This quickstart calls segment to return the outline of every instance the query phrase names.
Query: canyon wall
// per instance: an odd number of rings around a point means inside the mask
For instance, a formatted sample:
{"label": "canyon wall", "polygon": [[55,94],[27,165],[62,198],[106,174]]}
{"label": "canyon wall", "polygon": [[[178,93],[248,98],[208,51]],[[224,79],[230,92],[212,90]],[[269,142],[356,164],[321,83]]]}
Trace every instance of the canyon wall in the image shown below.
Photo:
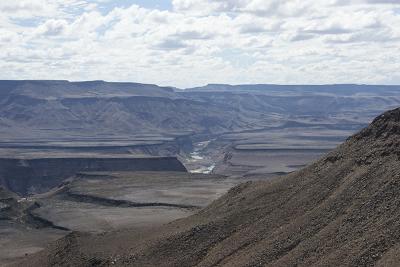
{"label": "canyon wall", "polygon": [[79,172],[88,171],[171,171],[186,172],[186,169],[181,162],[174,157],[156,157],[152,158],[50,158],[28,159],[0,159],[0,183],[6,188],[21,195],[26,195],[45,192],[54,187],[59,185],[65,179],[74,175]]}

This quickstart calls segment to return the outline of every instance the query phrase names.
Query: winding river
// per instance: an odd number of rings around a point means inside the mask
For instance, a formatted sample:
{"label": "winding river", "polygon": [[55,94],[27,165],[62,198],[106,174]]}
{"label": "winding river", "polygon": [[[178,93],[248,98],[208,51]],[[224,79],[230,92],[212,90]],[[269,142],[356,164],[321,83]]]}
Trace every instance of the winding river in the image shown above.
{"label": "winding river", "polygon": [[197,167],[195,168],[190,170],[191,173],[196,173],[211,174],[214,169],[216,165],[215,164],[211,159],[204,154],[204,152],[208,145],[210,144],[211,140],[207,140],[209,141],[205,141],[199,142],[194,144],[194,148],[193,152],[190,153],[189,158],[190,156],[189,161],[192,165]]}

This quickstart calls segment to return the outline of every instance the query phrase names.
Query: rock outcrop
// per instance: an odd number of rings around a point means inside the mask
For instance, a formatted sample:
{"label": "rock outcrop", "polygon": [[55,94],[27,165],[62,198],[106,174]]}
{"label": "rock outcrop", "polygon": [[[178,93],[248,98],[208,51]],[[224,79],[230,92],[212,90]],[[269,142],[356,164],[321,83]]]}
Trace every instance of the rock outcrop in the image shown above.
{"label": "rock outcrop", "polygon": [[49,158],[27,159],[0,159],[0,182],[8,189],[21,195],[45,192],[61,183],[65,179],[74,175],[79,172],[87,171],[177,171],[186,172],[186,169],[180,161],[174,157],[159,157],[139,158],[125,157],[123,158],[110,157],[106,158]]}
{"label": "rock outcrop", "polygon": [[[231,189],[227,194],[196,214],[188,218],[176,221],[139,238],[127,230],[124,234],[125,239],[119,239],[120,234],[112,233],[101,236],[90,237],[74,234],[59,241],[47,250],[40,253],[29,259],[30,266],[62,265],[75,264],[88,267],[93,259],[98,265],[135,266],[375,266],[400,266],[400,164],[400,109],[396,109],[379,116],[370,126],[350,138],[335,150],[316,162],[299,171],[269,182],[249,182]],[[121,242],[125,243],[118,252],[111,248],[118,246]],[[110,245],[93,248],[100,243]]]}

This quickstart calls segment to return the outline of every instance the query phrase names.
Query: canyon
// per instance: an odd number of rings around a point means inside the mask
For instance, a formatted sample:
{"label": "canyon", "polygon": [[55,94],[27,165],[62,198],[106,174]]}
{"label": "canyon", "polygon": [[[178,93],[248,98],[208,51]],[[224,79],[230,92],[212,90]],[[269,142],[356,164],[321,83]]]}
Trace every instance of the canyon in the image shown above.
{"label": "canyon", "polygon": [[206,212],[209,204],[220,203],[225,198],[241,188],[240,184],[261,185],[291,176],[332,151],[350,136],[368,125],[372,119],[384,111],[400,105],[400,87],[373,85],[294,85],[290,86],[270,85],[229,85],[211,84],[203,87],[182,89],[135,83],[112,83],[101,81],[78,82],[58,81],[0,81],[0,214],[1,218],[0,263],[10,264],[40,251],[48,244],[66,236],[75,238],[74,232],[84,233],[90,236],[101,233],[105,235],[129,229],[129,234],[142,236],[149,231],[178,219],[194,216]]}

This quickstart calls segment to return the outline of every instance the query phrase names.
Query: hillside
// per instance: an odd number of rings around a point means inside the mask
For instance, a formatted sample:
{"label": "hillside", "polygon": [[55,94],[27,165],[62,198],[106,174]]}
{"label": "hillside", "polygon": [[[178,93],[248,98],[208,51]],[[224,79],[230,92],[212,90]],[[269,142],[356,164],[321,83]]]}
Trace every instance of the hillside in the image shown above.
{"label": "hillside", "polygon": [[176,97],[173,88],[167,87],[161,87],[149,84],[94,81],[72,82],[61,80],[0,80],[0,96],[18,95],[38,99],[52,99],[73,98],[96,97],[101,97],[105,98],[114,97],[142,96],[163,97]]}
{"label": "hillside", "polygon": [[[179,89],[148,84],[95,81],[76,82],[36,80],[2,80],[0,84],[0,158],[40,158],[44,155],[55,157],[64,157],[76,154],[102,156],[116,154],[125,155],[168,156],[178,157],[191,170],[205,170],[224,175],[243,175],[268,174],[272,176],[292,171],[318,157],[324,152],[333,148],[347,137],[367,125],[370,120],[382,112],[400,105],[400,86],[364,85],[271,85],[267,84],[247,85],[209,85],[197,88]],[[276,162],[272,169],[263,163],[272,159]],[[284,155],[275,149],[286,151]],[[313,148],[324,148],[318,152]],[[190,157],[193,152],[196,158]]]}
{"label": "hillside", "polygon": [[25,266],[38,266],[61,265],[65,266],[82,265],[153,266],[331,266],[399,266],[400,232],[400,198],[398,194],[400,183],[399,153],[400,141],[400,109],[394,109],[376,118],[369,126],[350,138],[336,149],[318,161],[297,172],[269,182],[249,182],[233,188],[225,195],[195,215],[152,230],[147,235],[127,231],[123,233],[111,233],[100,236],[84,236],[74,233],[60,240],[44,251],[31,257],[25,262]]}
{"label": "hillside", "polygon": [[354,124],[364,124],[382,111],[397,106],[400,102],[399,86],[336,85],[306,86],[249,85],[234,86],[226,85],[210,85],[205,87],[183,90],[153,85],[134,83],[116,83],[100,81],[75,82],[61,81],[39,81],[0,81],[0,136],[5,140],[61,140],[73,138],[131,138],[137,134],[169,136],[180,136],[190,134],[217,134],[259,129],[283,125],[289,121],[294,121],[310,124],[323,122],[329,124],[339,124],[350,127]]}
{"label": "hillside", "polygon": [[[27,255],[42,250],[49,243],[75,231],[94,233],[98,233],[129,228],[139,231],[164,224],[193,214],[201,208],[206,206],[219,197],[240,181],[216,175],[192,174],[182,171],[174,172],[162,170],[148,172],[138,171],[135,161],[121,163],[133,171],[122,171],[115,162],[110,162],[119,171],[115,172],[81,172],[68,178],[46,193],[34,195],[22,198],[0,187],[0,267],[7,263],[15,262]],[[176,167],[173,160],[163,161],[170,169]],[[147,161],[148,167],[152,163]]]}
{"label": "hillside", "polygon": [[[64,138],[77,137],[91,137],[114,138],[130,136],[140,133],[153,134],[161,133],[162,135],[175,134],[181,135],[196,131],[220,131],[229,127],[233,110],[225,110],[224,114],[221,114],[221,109],[212,104],[206,104],[183,98],[172,89],[149,85],[129,83],[83,82],[72,83],[65,81],[0,81],[0,124],[3,128],[0,132],[0,136],[6,139],[38,139],[37,136],[59,140]],[[211,118],[213,114],[220,113],[219,117]]]}

